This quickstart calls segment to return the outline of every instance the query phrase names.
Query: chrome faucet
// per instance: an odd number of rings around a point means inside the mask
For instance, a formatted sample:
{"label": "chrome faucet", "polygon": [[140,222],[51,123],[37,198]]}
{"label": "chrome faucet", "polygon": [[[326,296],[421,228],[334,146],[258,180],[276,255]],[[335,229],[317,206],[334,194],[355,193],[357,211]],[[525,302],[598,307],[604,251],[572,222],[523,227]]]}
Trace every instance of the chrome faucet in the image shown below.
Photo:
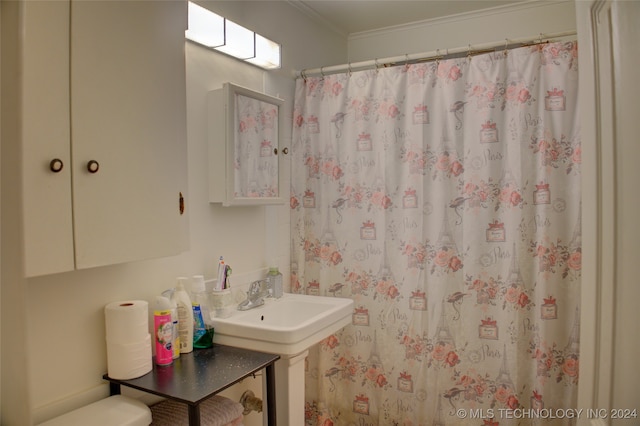
{"label": "chrome faucet", "polygon": [[252,282],[249,287],[247,298],[238,305],[237,309],[242,311],[248,310],[263,305],[265,297],[273,297],[280,298],[283,290],[274,288],[273,280],[263,279]]}
{"label": "chrome faucet", "polygon": [[259,280],[251,283],[248,291],[247,298],[238,305],[237,310],[243,311],[251,309],[260,306],[264,304],[264,297],[266,294],[263,288],[263,284],[267,280]]}

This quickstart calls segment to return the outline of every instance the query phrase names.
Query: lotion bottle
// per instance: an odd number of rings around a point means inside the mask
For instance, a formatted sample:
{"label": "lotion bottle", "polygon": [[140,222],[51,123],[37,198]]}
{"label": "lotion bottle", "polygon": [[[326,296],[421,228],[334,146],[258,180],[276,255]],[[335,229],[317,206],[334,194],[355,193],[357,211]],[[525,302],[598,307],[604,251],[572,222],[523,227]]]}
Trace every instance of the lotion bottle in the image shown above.
{"label": "lotion bottle", "polygon": [[185,354],[193,351],[194,320],[192,303],[188,293],[185,289],[185,284],[189,279],[185,277],[179,277],[177,288],[173,295],[176,305],[178,316],[178,325],[180,349],[180,353]]}

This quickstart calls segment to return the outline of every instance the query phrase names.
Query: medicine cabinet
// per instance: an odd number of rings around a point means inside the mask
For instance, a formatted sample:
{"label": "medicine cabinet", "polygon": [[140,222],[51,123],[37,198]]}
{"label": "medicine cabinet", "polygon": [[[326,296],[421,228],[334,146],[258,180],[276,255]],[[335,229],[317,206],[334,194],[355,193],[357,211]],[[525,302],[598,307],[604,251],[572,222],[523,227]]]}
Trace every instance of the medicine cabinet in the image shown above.
{"label": "medicine cabinet", "polygon": [[281,132],[284,127],[283,100],[263,93],[230,83],[225,83],[221,89],[209,92],[208,97],[209,145],[209,200],[213,203],[221,203],[225,206],[283,204],[285,201],[283,183],[283,160],[288,152],[287,147],[280,146]]}

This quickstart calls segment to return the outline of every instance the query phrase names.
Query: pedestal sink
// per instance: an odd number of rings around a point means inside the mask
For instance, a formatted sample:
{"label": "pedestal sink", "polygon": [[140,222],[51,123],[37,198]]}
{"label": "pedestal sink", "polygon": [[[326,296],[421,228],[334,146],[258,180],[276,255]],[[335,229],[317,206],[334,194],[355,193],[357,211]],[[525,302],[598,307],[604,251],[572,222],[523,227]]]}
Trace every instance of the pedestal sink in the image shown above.
{"label": "pedestal sink", "polygon": [[286,293],[279,299],[266,299],[265,305],[246,311],[236,311],[228,318],[212,318],[215,330],[214,343],[251,349],[280,355],[281,359],[276,362],[276,399],[278,423],[284,425],[304,425],[304,361],[310,347],[334,333],[350,323],[354,300],[342,298],[293,294]]}

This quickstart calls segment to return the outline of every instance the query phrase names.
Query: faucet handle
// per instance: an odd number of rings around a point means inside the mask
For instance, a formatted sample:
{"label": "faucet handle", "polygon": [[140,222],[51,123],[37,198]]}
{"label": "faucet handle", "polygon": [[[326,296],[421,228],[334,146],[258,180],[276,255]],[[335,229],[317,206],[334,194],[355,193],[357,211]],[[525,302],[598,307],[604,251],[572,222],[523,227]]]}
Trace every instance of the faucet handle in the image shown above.
{"label": "faucet handle", "polygon": [[251,283],[249,289],[249,294],[251,295],[255,295],[260,293],[263,280],[258,280]]}

